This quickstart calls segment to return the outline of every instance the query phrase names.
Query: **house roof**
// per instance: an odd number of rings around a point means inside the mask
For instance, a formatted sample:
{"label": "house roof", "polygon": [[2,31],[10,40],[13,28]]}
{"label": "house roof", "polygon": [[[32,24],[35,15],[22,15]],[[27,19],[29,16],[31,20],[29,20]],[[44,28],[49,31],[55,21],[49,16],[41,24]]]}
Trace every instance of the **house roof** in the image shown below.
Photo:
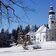
{"label": "house roof", "polygon": [[33,31],[31,31],[26,34],[27,35],[35,35],[35,32]]}

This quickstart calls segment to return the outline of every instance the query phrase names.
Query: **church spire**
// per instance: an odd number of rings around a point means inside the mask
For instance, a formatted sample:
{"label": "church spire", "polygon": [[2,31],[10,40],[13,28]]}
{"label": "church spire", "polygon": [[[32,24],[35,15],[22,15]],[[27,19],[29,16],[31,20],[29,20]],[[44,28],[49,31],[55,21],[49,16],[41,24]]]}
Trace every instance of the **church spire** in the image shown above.
{"label": "church spire", "polygon": [[55,13],[52,5],[53,3],[51,1],[50,6],[49,15],[55,15]]}
{"label": "church spire", "polygon": [[49,15],[55,15],[55,13],[53,9],[53,6],[52,5],[50,6]]}
{"label": "church spire", "polygon": [[49,18],[54,18],[55,14],[52,4],[51,2],[50,7],[49,14]]}

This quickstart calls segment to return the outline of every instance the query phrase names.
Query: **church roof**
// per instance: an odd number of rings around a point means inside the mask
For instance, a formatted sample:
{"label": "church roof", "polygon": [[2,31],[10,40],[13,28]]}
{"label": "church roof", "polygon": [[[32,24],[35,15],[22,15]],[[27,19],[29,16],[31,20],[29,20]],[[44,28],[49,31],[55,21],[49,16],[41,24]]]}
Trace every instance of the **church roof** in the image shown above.
{"label": "church roof", "polygon": [[38,30],[37,29],[36,33],[43,32],[47,32],[48,30],[48,29],[47,25],[43,24],[45,25],[40,26]]}

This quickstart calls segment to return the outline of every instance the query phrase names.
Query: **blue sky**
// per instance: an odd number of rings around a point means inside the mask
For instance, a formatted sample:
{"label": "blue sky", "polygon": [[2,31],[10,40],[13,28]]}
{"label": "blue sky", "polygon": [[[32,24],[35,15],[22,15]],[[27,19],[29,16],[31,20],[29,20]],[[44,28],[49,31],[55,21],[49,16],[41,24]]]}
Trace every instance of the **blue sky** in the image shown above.
{"label": "blue sky", "polygon": [[[8,27],[10,31],[10,33],[12,29],[16,29],[19,25],[22,25],[24,27],[29,24],[30,25],[35,25],[39,26],[43,24],[47,24],[48,22],[48,14],[51,1],[51,0],[32,0],[35,1],[35,4],[33,4],[29,1],[25,0],[25,5],[31,6],[31,8],[36,9],[36,13],[29,11],[27,12],[28,18],[25,16],[23,11],[21,10],[23,9],[21,9],[16,6],[15,7],[15,11],[18,16],[20,15],[21,18],[23,18],[22,21],[21,20],[18,24],[16,23],[11,23],[13,24],[9,27],[6,23],[6,25],[4,25],[1,27],[0,28],[3,28],[8,29]],[[54,11],[56,12],[56,0],[52,0],[53,7],[54,7]],[[56,16],[56,15],[55,14],[55,16]]]}

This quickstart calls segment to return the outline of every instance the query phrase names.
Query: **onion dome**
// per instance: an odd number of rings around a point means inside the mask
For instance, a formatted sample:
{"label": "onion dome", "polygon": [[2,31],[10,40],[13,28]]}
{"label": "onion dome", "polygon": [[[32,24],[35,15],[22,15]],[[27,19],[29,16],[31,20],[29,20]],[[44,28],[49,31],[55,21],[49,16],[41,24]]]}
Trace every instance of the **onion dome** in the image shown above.
{"label": "onion dome", "polygon": [[52,14],[53,16],[55,13],[53,10],[53,6],[50,6],[49,16],[50,15]]}

